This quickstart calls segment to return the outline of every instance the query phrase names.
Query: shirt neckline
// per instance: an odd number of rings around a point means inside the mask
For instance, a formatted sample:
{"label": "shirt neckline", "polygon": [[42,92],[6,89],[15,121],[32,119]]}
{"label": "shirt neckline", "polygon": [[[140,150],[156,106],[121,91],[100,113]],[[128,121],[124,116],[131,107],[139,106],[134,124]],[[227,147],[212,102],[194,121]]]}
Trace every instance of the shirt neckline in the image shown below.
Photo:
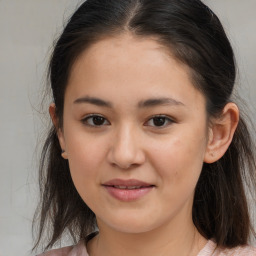
{"label": "shirt neckline", "polygon": [[[197,255],[198,256],[212,256],[217,247],[217,245],[212,239],[208,240],[204,247],[203,247]],[[78,244],[78,248],[79,246],[81,250],[82,249],[81,246],[84,247],[83,250],[86,254],[83,256],[89,256],[88,252],[87,251],[87,245],[89,241],[97,235],[100,232],[96,231],[87,236],[83,242],[81,240]]]}

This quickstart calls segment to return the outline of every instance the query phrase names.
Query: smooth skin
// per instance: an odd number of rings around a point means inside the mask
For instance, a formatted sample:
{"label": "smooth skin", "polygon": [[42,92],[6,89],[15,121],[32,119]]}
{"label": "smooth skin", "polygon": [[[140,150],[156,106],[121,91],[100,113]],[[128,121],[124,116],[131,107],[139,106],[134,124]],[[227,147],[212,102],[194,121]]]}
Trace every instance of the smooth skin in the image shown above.
{"label": "smooth skin", "polygon": [[[63,127],[58,127],[58,120],[55,114],[55,107],[52,103],[49,109],[53,122],[56,126],[61,147],[66,152],[61,155],[69,161],[72,178],[76,188],[84,201],[96,215],[100,233],[88,243],[89,256],[113,256],[117,255],[128,256],[160,255],[177,256],[197,255],[207,242],[196,229],[192,220],[192,210],[194,191],[204,162],[211,163],[222,157],[230,144],[239,119],[239,112],[237,106],[231,102],[226,105],[220,118],[208,120],[206,109],[206,101],[203,95],[193,86],[188,67],[178,62],[152,38],[139,39],[129,34],[125,34],[117,37],[107,38],[94,44],[79,57],[73,66],[65,94],[64,105]],[[136,179],[154,185],[153,189],[141,198],[130,202],[124,202],[112,197],[102,185],[110,179]]]}

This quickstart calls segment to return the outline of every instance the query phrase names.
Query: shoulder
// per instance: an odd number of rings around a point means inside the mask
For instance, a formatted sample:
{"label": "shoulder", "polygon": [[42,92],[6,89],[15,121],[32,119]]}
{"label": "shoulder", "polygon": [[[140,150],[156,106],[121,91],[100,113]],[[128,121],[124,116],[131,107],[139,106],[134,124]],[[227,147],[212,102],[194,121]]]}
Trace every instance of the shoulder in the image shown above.
{"label": "shoulder", "polygon": [[205,247],[204,247],[198,255],[199,256],[256,256],[256,248],[255,248],[251,246],[240,246],[232,248],[224,248],[218,247],[216,243],[212,240],[209,240]]}
{"label": "shoulder", "polygon": [[58,249],[51,250],[36,256],[88,256],[88,254],[85,246],[83,241],[80,241],[77,245],[65,247]]}
{"label": "shoulder", "polygon": [[69,246],[67,247],[66,247],[58,249],[51,250],[43,253],[39,255],[36,256],[68,256],[71,251],[72,251],[73,247],[74,246]]}
{"label": "shoulder", "polygon": [[214,254],[212,255],[217,256],[256,256],[256,248],[251,246],[239,246],[231,249],[225,248],[226,249],[217,248]]}

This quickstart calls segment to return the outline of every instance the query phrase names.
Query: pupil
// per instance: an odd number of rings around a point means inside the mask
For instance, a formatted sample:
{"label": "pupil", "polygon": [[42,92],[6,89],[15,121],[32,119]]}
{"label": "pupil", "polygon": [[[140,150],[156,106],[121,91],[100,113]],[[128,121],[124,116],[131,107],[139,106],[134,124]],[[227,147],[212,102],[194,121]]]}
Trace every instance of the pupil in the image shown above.
{"label": "pupil", "polygon": [[94,125],[102,125],[104,122],[104,118],[99,116],[95,116],[94,118],[93,116],[93,121]]}
{"label": "pupil", "polygon": [[163,117],[157,117],[153,119],[154,125],[157,126],[161,126],[165,124],[165,118]]}

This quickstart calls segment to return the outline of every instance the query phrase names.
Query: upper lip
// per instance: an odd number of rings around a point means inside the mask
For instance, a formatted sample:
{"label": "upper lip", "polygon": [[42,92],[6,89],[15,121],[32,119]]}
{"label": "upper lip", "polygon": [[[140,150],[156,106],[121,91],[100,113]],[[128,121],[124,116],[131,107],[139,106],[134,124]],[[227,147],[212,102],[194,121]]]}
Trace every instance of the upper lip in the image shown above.
{"label": "upper lip", "polygon": [[124,180],[122,179],[113,179],[108,181],[102,184],[105,186],[125,186],[127,187],[131,186],[135,186],[146,187],[151,186],[153,185],[139,180],[133,179]]}

